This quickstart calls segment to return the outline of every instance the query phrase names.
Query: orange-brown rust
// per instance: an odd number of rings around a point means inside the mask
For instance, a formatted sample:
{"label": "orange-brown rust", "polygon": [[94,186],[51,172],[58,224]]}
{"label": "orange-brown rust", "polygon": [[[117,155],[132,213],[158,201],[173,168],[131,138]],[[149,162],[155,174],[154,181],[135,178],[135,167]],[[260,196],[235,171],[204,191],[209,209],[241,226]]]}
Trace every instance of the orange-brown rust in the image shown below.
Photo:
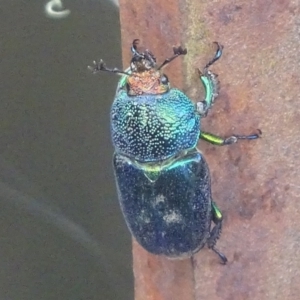
{"label": "orange-brown rust", "polygon": [[135,300],[164,300],[168,299],[173,300],[194,300],[194,282],[192,265],[189,260],[171,260],[161,256],[156,256],[149,253],[134,241],[133,242],[134,269],[135,285]]}

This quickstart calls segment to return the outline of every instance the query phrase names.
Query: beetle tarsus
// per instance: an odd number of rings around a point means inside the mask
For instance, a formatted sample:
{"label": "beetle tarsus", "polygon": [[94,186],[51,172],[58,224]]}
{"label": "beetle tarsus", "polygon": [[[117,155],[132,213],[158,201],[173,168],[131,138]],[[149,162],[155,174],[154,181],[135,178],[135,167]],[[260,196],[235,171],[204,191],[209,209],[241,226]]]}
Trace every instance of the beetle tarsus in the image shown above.
{"label": "beetle tarsus", "polygon": [[210,248],[218,255],[221,260],[223,265],[225,265],[228,261],[228,260],[224,254],[219,251],[219,250],[214,247]]}
{"label": "beetle tarsus", "polygon": [[102,59],[101,59],[97,62],[98,61],[93,61],[93,66],[88,66],[88,69],[94,73],[92,74],[95,74],[101,71],[110,72],[118,74],[121,74],[130,75],[130,74],[124,71],[120,70],[117,68],[115,68],[111,69],[106,67],[106,65]]}
{"label": "beetle tarsus", "polygon": [[187,54],[187,50],[186,48],[182,48],[182,46],[178,46],[180,47],[173,47],[174,56],[175,55],[185,55]]}
{"label": "beetle tarsus", "polygon": [[258,129],[258,133],[249,135],[234,135],[229,137],[224,140],[223,145],[229,145],[235,143],[239,140],[241,139],[248,140],[253,140],[258,139],[261,135],[262,133],[260,129]]}
{"label": "beetle tarsus", "polygon": [[172,57],[165,59],[165,60],[158,68],[158,70],[162,69],[164,66],[168,64],[176,58],[181,55],[185,55],[187,54],[187,50],[186,48],[182,48],[182,46],[178,46],[180,47],[173,47],[173,49],[174,55]]}
{"label": "beetle tarsus", "polygon": [[223,47],[224,49],[223,45],[222,45],[217,42],[215,42],[213,43],[217,45],[217,49],[215,55],[212,60],[209,61],[204,68],[203,73],[203,75],[206,75],[208,71],[208,68],[218,60],[222,55]]}

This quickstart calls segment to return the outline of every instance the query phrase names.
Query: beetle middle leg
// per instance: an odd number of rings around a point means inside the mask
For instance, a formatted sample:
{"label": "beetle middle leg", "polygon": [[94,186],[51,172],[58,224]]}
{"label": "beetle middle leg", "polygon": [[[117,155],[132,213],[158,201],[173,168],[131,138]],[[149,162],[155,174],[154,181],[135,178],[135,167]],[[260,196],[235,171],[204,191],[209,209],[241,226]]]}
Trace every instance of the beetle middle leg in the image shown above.
{"label": "beetle middle leg", "polygon": [[227,137],[223,138],[219,136],[206,132],[202,131],[200,134],[200,139],[202,139],[212,144],[221,146],[226,145],[234,144],[235,143],[239,140],[251,140],[258,139],[262,133],[261,130],[257,129],[258,133],[249,135],[234,135]]}
{"label": "beetle middle leg", "polygon": [[210,236],[207,241],[207,244],[208,248],[212,249],[220,258],[223,264],[227,264],[227,260],[226,256],[217,249],[215,247],[217,240],[220,236],[222,228],[222,221],[223,219],[221,211],[219,209],[216,204],[212,201],[212,221],[216,224],[210,232]]}

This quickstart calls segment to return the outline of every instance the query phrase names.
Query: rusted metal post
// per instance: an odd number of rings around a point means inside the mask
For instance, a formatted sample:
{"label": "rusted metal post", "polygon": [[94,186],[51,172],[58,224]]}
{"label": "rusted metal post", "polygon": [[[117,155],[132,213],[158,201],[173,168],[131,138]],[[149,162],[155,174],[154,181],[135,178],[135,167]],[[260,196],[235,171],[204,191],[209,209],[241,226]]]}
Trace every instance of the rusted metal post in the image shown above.
{"label": "rusted metal post", "polygon": [[285,299],[294,300],[299,299],[300,289],[300,173],[299,169],[300,129],[300,105],[299,4],[295,1],[252,1],[242,0],[237,4],[229,0],[213,1],[184,0],[162,1],[120,0],[120,9],[124,67],[128,65],[130,58],[129,46],[134,38],[139,38],[142,44],[149,47],[161,61],[172,53],[171,46],[181,44],[188,48],[188,55],[173,62],[166,71],[173,86],[181,88],[193,99],[199,99],[201,89],[195,68],[203,66],[203,62],[212,55],[211,43],[216,40],[225,46],[223,58],[212,68],[220,76],[221,86],[220,95],[208,117],[201,124],[208,131],[222,135],[251,133],[258,127],[264,132],[262,138],[252,142],[243,141],[235,145],[219,148],[201,142],[200,147],[209,163],[212,175],[212,187],[214,199],[223,211],[225,219],[223,234],[217,246],[227,255],[229,262],[226,266],[221,266],[214,254],[205,249],[196,254],[194,267],[189,260],[176,261],[149,254],[134,242],[133,249],[136,300],[145,300],[238,299]]}

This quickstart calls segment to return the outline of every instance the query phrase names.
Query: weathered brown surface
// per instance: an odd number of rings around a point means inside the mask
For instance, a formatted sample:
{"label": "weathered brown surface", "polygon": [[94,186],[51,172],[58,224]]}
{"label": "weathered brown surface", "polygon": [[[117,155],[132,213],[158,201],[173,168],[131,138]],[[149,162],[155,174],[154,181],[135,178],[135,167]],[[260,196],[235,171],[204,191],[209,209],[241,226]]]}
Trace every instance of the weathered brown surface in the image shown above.
{"label": "weathered brown surface", "polygon": [[148,254],[134,243],[134,264],[136,300],[177,299],[187,300],[194,299],[258,300],[279,299],[299,300],[300,291],[300,173],[299,169],[300,129],[300,57],[299,53],[300,39],[300,5],[298,1],[277,0],[233,1],[140,1],[121,0],[121,17],[124,64],[128,65],[130,57],[129,48],[132,39],[138,38],[155,53],[160,62],[172,53],[171,46],[181,44],[188,48],[188,56],[177,60],[167,69],[167,73],[175,86],[183,88],[195,101],[201,94],[201,89],[194,67],[201,67],[212,54],[211,43],[216,40],[225,46],[223,58],[211,68],[219,75],[221,83],[220,95],[212,110],[202,124],[205,130],[222,135],[252,133],[257,127],[263,131],[262,139],[253,142],[243,141],[231,146],[216,147],[201,141],[199,145],[209,163],[212,175],[212,187],[214,198],[224,213],[224,228],[217,247],[228,256],[229,262],[227,266],[220,266],[217,256],[205,248],[195,256],[196,264],[193,283],[193,272],[190,260],[172,261]]}

